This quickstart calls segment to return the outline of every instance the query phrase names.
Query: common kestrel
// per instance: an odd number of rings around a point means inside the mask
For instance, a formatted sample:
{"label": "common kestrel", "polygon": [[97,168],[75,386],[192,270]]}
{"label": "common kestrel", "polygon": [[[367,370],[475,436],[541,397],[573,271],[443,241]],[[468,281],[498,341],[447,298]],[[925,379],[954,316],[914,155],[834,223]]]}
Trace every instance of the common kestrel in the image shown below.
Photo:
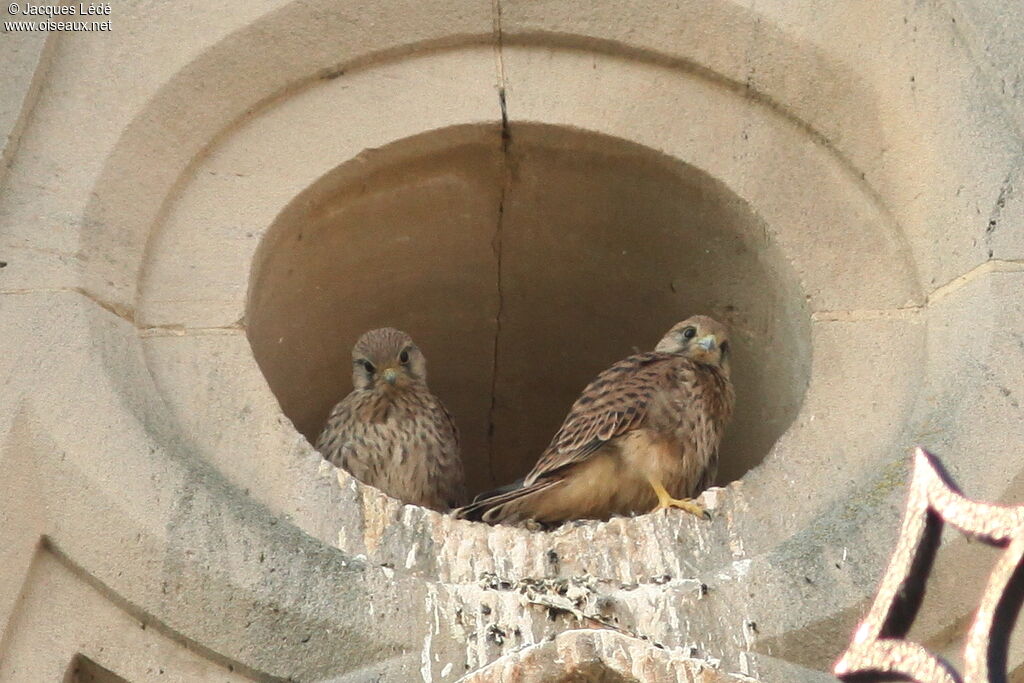
{"label": "common kestrel", "polygon": [[726,327],[707,316],[694,316],[672,327],[652,352],[637,353],[611,366],[586,387],[544,453],[520,486],[505,487],[454,512],[458,517],[493,523],[513,523],[531,520],[544,523],[556,523],[574,519],[606,519],[614,515],[630,515],[674,506],[699,516],[708,514],[692,498],[713,482],[717,472],[719,443],[733,408],[734,397],[729,368],[730,349]]}
{"label": "common kestrel", "polygon": [[366,332],[357,342],[352,352],[354,389],[333,408],[315,447],[333,464],[346,470],[361,481],[405,502],[444,511],[464,502],[464,474],[459,452],[458,433],[451,415],[427,387],[425,357],[408,334],[392,328],[382,328]]}

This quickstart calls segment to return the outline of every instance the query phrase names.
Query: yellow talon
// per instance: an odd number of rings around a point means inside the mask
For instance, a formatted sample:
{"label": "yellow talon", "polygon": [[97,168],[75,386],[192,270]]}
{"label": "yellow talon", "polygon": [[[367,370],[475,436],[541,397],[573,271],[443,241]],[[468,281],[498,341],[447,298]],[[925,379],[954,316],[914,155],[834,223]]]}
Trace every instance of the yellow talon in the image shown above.
{"label": "yellow talon", "polygon": [[658,503],[652,512],[670,508],[677,508],[710,521],[711,517],[710,513],[707,509],[692,499],[677,499],[672,497],[658,480],[649,477],[648,480],[655,492],[658,498]]}

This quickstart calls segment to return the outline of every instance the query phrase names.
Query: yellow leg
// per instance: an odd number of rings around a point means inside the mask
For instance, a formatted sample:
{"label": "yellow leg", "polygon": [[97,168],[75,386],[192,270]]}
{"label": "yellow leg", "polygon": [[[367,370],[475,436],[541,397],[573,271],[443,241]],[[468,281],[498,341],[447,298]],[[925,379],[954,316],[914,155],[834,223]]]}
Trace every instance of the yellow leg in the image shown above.
{"label": "yellow leg", "polygon": [[658,480],[652,477],[648,477],[648,481],[654,490],[658,498],[658,505],[651,511],[656,511],[671,508],[678,508],[696,516],[710,520],[712,515],[702,506],[692,499],[676,499],[672,497]]}

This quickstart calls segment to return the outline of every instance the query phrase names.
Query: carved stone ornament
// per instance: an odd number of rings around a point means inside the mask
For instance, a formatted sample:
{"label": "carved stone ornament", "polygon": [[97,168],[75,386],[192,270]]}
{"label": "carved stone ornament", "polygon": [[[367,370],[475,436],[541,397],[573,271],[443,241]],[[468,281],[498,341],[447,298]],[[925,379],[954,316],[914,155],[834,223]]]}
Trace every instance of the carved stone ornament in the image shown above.
{"label": "carved stone ornament", "polygon": [[[844,681],[910,680],[920,683],[1003,683],[1007,681],[1006,663],[1009,640],[1024,594],[1024,582],[1020,568],[1024,545],[1024,505],[1003,506],[973,501],[964,497],[949,479],[937,458],[918,447],[913,456],[913,473],[900,536],[869,613],[857,629],[850,645],[835,665],[834,673]],[[948,522],[972,538],[1005,549],[992,570],[966,641],[963,673],[958,672],[948,663],[919,644],[905,639],[922,602],[926,583],[941,537],[943,525]]]}

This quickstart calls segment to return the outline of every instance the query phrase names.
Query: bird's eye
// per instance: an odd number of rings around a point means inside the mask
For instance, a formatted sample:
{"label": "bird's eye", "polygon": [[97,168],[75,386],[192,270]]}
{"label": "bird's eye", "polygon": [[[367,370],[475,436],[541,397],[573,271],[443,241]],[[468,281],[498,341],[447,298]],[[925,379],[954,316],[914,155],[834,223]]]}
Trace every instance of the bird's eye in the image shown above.
{"label": "bird's eye", "polygon": [[409,353],[407,349],[403,349],[400,354],[399,359],[402,364],[409,362]]}
{"label": "bird's eye", "polygon": [[728,354],[730,350],[730,346],[728,340],[720,344],[721,355],[724,356]]}
{"label": "bird's eye", "polygon": [[696,336],[696,328],[691,326],[683,329],[683,339],[690,340]]}
{"label": "bird's eye", "polygon": [[373,374],[376,369],[374,365],[369,361],[364,359],[360,361],[364,368],[368,373]]}

